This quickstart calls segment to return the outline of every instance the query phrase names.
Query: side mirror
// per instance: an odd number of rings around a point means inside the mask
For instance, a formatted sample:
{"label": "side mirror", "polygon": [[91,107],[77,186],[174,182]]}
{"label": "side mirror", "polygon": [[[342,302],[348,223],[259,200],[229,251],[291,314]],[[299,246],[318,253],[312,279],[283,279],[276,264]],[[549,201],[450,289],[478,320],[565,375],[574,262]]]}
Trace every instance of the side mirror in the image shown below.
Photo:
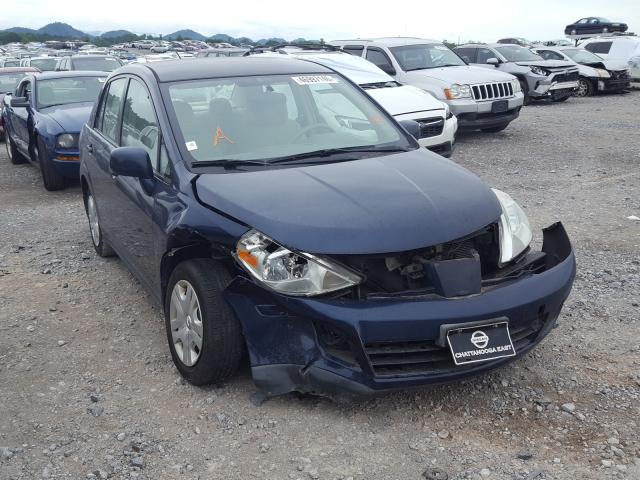
{"label": "side mirror", "polygon": [[500,64],[500,60],[494,57],[491,57],[486,60],[486,64],[492,65],[496,67]]}
{"label": "side mirror", "polygon": [[143,179],[152,179],[154,175],[151,162],[149,155],[145,149],[137,147],[120,147],[113,150],[110,157],[110,169],[112,174],[116,175],[132,177]]}
{"label": "side mirror", "polygon": [[417,121],[413,120],[402,120],[398,122],[407,132],[413,136],[416,140],[420,138],[420,125]]}
{"label": "side mirror", "polygon": [[378,67],[387,74],[391,76],[395,76],[397,72],[393,66],[389,64],[385,64],[383,65],[379,65]]}
{"label": "side mirror", "polygon": [[12,97],[10,101],[10,105],[13,107],[18,108],[25,108],[30,106],[30,103],[27,97]]}

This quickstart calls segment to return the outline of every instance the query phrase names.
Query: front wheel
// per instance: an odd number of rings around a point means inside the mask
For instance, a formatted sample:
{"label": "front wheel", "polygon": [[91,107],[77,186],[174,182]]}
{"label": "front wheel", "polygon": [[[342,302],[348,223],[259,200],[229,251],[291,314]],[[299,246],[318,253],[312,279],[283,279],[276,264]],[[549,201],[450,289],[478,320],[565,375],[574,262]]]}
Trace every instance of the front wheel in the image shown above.
{"label": "front wheel", "polygon": [[578,81],[578,88],[574,94],[575,96],[579,97],[583,97],[592,96],[594,92],[594,87],[593,83],[589,80],[585,78],[580,78]]}
{"label": "front wheel", "polygon": [[66,184],[65,178],[60,174],[47,154],[46,147],[42,141],[43,140],[38,139],[33,153],[36,159],[38,160],[42,174],[45,189],[49,191],[57,191],[65,188]]}
{"label": "front wheel", "polygon": [[223,292],[232,279],[222,266],[210,259],[201,258],[180,263],[171,274],[165,293],[165,321],[169,345],[174,364],[181,374],[193,385],[203,385],[225,381],[234,375],[240,364],[243,348],[243,341],[240,325],[233,312],[224,299]]}

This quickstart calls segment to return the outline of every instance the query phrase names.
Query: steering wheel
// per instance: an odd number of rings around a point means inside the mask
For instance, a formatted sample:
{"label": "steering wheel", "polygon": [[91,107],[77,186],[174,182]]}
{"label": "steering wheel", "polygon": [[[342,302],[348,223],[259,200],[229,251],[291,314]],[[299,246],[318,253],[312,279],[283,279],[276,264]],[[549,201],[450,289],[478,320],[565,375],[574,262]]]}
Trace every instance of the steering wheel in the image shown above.
{"label": "steering wheel", "polygon": [[302,136],[307,134],[312,131],[324,131],[330,133],[334,133],[334,130],[325,124],[321,123],[315,123],[304,127],[303,127],[301,131],[293,138],[292,143],[296,143]]}

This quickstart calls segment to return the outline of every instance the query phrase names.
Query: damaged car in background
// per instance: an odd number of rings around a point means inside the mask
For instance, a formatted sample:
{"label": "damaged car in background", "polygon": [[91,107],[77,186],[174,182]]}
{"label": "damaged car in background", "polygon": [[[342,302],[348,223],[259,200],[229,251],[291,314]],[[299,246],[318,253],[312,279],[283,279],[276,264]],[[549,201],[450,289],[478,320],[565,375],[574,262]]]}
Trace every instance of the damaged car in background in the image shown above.
{"label": "damaged car in background", "polygon": [[629,70],[624,62],[613,60],[606,60],[585,49],[577,47],[539,47],[534,49],[538,55],[548,60],[561,60],[574,62],[579,70],[578,88],[575,95],[583,97],[592,95],[598,92],[607,92],[620,93],[630,88],[630,77]]}
{"label": "damaged car in background", "polygon": [[[81,183],[92,241],[99,256],[116,253],[164,307],[168,343],[177,370],[195,386],[227,380],[236,373],[246,348],[255,384],[270,396],[292,391],[365,394],[460,379],[498,367],[531,350],[550,332],[572,287],[576,266],[572,247],[563,226],[558,222],[544,229],[541,251],[530,247],[533,235],[525,212],[507,193],[490,188],[469,171],[425,149],[408,133],[419,134],[419,125],[411,120],[399,123],[350,80],[330,68],[303,59],[252,57],[240,59],[200,59],[128,65],[111,75],[81,136]],[[338,121],[333,104],[350,107],[349,118]]]}

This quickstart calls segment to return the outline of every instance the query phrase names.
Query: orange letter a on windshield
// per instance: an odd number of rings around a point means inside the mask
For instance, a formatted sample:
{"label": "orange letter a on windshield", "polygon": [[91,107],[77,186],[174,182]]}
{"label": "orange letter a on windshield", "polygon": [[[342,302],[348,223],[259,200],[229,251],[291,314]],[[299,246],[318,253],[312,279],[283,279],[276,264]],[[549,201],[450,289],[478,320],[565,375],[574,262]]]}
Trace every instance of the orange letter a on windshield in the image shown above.
{"label": "orange letter a on windshield", "polygon": [[215,134],[213,143],[216,147],[220,141],[225,140],[231,144],[232,144],[236,143],[233,141],[228,137],[224,134],[220,126],[218,126]]}

